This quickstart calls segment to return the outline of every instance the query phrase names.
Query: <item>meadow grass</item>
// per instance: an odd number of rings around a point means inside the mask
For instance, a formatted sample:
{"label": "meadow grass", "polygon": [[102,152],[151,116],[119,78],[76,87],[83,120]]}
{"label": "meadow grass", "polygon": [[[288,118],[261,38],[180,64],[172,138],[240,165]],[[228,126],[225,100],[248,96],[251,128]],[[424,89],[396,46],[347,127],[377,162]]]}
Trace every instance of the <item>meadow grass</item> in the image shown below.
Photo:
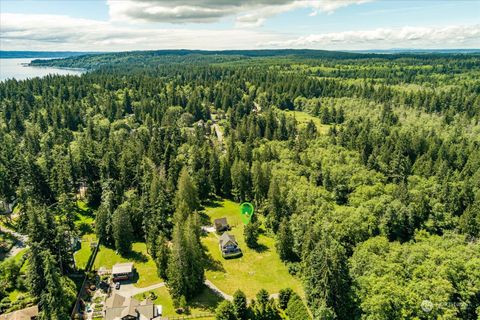
{"label": "meadow grass", "polygon": [[155,263],[151,257],[147,252],[146,243],[136,242],[132,246],[132,251],[128,254],[123,256],[116,253],[116,251],[101,244],[94,263],[94,269],[97,270],[103,266],[110,270],[115,263],[133,262],[138,275],[138,281],[134,284],[138,287],[146,287],[164,281],[157,275],[157,268]]}
{"label": "meadow grass", "polygon": [[[189,301],[188,302],[189,311],[191,315],[194,315],[208,313],[214,313],[216,308],[222,299],[207,287],[204,287],[201,293]],[[150,296],[150,292],[152,292],[158,297],[154,300],[154,304],[162,306],[163,317],[170,317],[181,316],[176,313],[173,301],[166,287],[163,287],[144,293],[139,294],[134,297],[138,300],[141,301]],[[209,320],[213,320],[215,317],[207,317],[201,319]]]}
{"label": "meadow grass", "polygon": [[242,290],[249,298],[254,298],[255,294],[262,288],[267,290],[270,294],[277,293],[283,288],[289,287],[302,296],[304,295],[300,280],[292,276],[288,271],[286,266],[280,259],[275,249],[275,239],[264,234],[260,235],[258,241],[259,246],[255,249],[251,249],[246,246],[243,235],[243,223],[241,223],[239,204],[228,200],[224,200],[216,203],[211,207],[207,207],[205,211],[211,220],[221,217],[226,217],[233,230],[228,232],[234,235],[243,253],[243,257],[227,260],[222,257],[218,245],[218,235],[211,233],[202,238],[202,243],[207,250],[208,263],[206,273],[206,278],[227,294],[232,295],[238,289]]}

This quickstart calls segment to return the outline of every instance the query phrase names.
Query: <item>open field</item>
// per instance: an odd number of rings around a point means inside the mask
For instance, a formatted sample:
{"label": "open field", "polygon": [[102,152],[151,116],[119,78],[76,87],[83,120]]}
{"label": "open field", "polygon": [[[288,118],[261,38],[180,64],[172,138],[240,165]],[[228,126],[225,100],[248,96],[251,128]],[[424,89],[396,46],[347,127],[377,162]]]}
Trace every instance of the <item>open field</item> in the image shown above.
{"label": "open field", "polygon": [[155,263],[147,252],[146,244],[144,243],[137,242],[133,244],[131,253],[125,256],[122,256],[116,253],[113,249],[105,247],[103,244],[100,247],[94,263],[94,269],[97,270],[103,266],[110,270],[114,264],[125,262],[133,262],[138,273],[139,278],[135,285],[138,287],[146,287],[157,283],[163,281],[157,274],[157,268]]}
{"label": "open field", "polygon": [[325,124],[322,124],[319,118],[311,115],[306,112],[300,111],[286,111],[287,116],[294,116],[299,124],[300,124],[300,127],[304,127],[310,120],[312,120],[316,126],[319,133],[324,134],[328,133],[330,126]]}
{"label": "open field", "polygon": [[75,213],[75,225],[80,232],[81,236],[82,235],[95,232],[93,231],[92,225],[94,224],[95,218],[92,212],[92,211],[85,202],[79,200],[78,202],[77,200],[77,210]]}
{"label": "open field", "polygon": [[82,236],[81,241],[81,245],[80,249],[75,252],[74,255],[75,262],[78,269],[83,269],[85,268],[92,253],[91,243],[97,242],[95,234],[91,233]]}
{"label": "open field", "polygon": [[253,298],[258,291],[263,288],[270,293],[278,293],[280,289],[289,287],[298,293],[303,297],[303,290],[300,280],[289,274],[287,268],[281,261],[275,250],[275,240],[268,236],[261,234],[258,242],[260,246],[256,249],[249,249],[246,245],[243,236],[243,225],[240,220],[239,209],[239,205],[231,201],[225,200],[215,204],[216,206],[206,208],[206,213],[212,220],[221,217],[226,217],[233,229],[229,232],[235,236],[243,252],[243,256],[239,258],[226,260],[222,258],[218,245],[217,235],[212,233],[202,239],[202,243],[206,247],[208,256],[210,261],[206,271],[206,278],[216,285],[219,289],[232,296],[237,289],[241,289],[249,298]]}

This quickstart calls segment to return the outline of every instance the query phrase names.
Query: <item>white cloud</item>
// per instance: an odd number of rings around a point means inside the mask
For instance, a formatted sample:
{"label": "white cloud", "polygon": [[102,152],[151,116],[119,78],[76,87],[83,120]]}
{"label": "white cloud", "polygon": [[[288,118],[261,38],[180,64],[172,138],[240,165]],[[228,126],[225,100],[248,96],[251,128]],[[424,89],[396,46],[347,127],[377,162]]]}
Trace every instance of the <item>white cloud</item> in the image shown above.
{"label": "white cloud", "polygon": [[75,50],[104,51],[174,49],[182,48],[189,49],[230,49],[255,48],[257,43],[267,42],[280,39],[276,35],[253,30],[234,29],[224,30],[169,28],[156,28],[138,27],[102,21],[72,18],[67,16],[56,15],[18,14],[0,13],[1,24],[0,33],[0,47],[4,50]]}
{"label": "white cloud", "polygon": [[[157,28],[86,19],[80,19],[59,15],[14,14],[0,13],[0,49],[5,50],[52,50],[119,51],[134,50],[175,49],[205,49],[210,50],[233,49],[290,48],[305,48],[335,50],[358,49],[421,48],[480,48],[480,24],[463,26],[427,27],[382,28],[373,30],[312,34],[291,39],[286,34],[265,32],[255,29],[241,29],[235,28],[222,30],[202,28]],[[256,21],[254,16],[251,21]]]}
{"label": "white cloud", "polygon": [[310,48],[325,49],[379,49],[402,48],[478,48],[480,45],[480,24],[474,25],[434,27],[410,27],[408,26],[400,28],[380,28],[372,30],[358,31],[351,31],[317,34],[312,34],[307,36],[303,36],[293,39],[267,42],[259,45],[266,47]]}
{"label": "white cloud", "polygon": [[208,23],[217,21],[225,17],[235,16],[236,26],[259,26],[269,17],[296,9],[303,8],[311,8],[313,16],[320,11],[331,13],[339,8],[355,4],[361,4],[374,0],[222,0],[125,0],[121,1],[115,0],[107,0],[110,16],[115,21],[150,22],[185,23]]}

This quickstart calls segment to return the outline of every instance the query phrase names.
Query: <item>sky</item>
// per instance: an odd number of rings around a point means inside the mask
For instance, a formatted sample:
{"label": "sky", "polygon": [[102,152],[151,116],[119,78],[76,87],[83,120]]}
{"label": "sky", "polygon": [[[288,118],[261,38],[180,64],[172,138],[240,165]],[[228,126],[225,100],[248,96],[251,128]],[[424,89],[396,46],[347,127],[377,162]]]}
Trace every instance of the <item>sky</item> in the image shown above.
{"label": "sky", "polygon": [[115,51],[169,49],[202,49],[209,50],[302,48],[332,50],[480,48],[480,0],[261,0],[0,0],[0,50],[71,51]]}

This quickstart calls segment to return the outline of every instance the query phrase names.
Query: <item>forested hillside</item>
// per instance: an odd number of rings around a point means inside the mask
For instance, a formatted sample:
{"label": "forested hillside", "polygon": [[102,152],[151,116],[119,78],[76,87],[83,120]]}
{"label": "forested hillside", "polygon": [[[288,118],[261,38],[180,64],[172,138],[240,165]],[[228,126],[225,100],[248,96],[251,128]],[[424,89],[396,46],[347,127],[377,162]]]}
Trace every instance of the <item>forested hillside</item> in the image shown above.
{"label": "forested hillside", "polygon": [[[86,203],[95,210],[95,232],[100,243],[123,254],[130,252],[133,241],[145,242],[174,300],[191,300],[199,291],[205,278],[205,248],[201,244],[201,212],[209,202],[221,198],[254,203],[259,220],[250,225],[275,238],[276,250],[291,274],[302,281],[306,302],[314,319],[478,319],[480,313],[480,56],[472,54],[375,55],[347,53],[303,52],[245,53],[241,51],[208,53],[187,51],[170,53],[140,52],[75,57],[34,63],[90,69],[82,76],[50,76],[23,81],[10,80],[0,83],[0,199],[7,203],[17,200],[15,211],[2,219],[29,236],[28,271],[24,285],[42,310],[42,319],[67,319],[73,302],[71,281],[72,255],[66,236],[79,233],[73,213],[80,185],[88,188]],[[252,319],[304,319],[308,312],[291,311],[279,301],[279,308],[269,309],[268,294],[258,294],[248,316]],[[1,264],[0,301],[17,285],[15,270]],[[225,303],[217,313],[219,319],[247,319]],[[289,301],[301,304],[301,299],[294,293]]]}

